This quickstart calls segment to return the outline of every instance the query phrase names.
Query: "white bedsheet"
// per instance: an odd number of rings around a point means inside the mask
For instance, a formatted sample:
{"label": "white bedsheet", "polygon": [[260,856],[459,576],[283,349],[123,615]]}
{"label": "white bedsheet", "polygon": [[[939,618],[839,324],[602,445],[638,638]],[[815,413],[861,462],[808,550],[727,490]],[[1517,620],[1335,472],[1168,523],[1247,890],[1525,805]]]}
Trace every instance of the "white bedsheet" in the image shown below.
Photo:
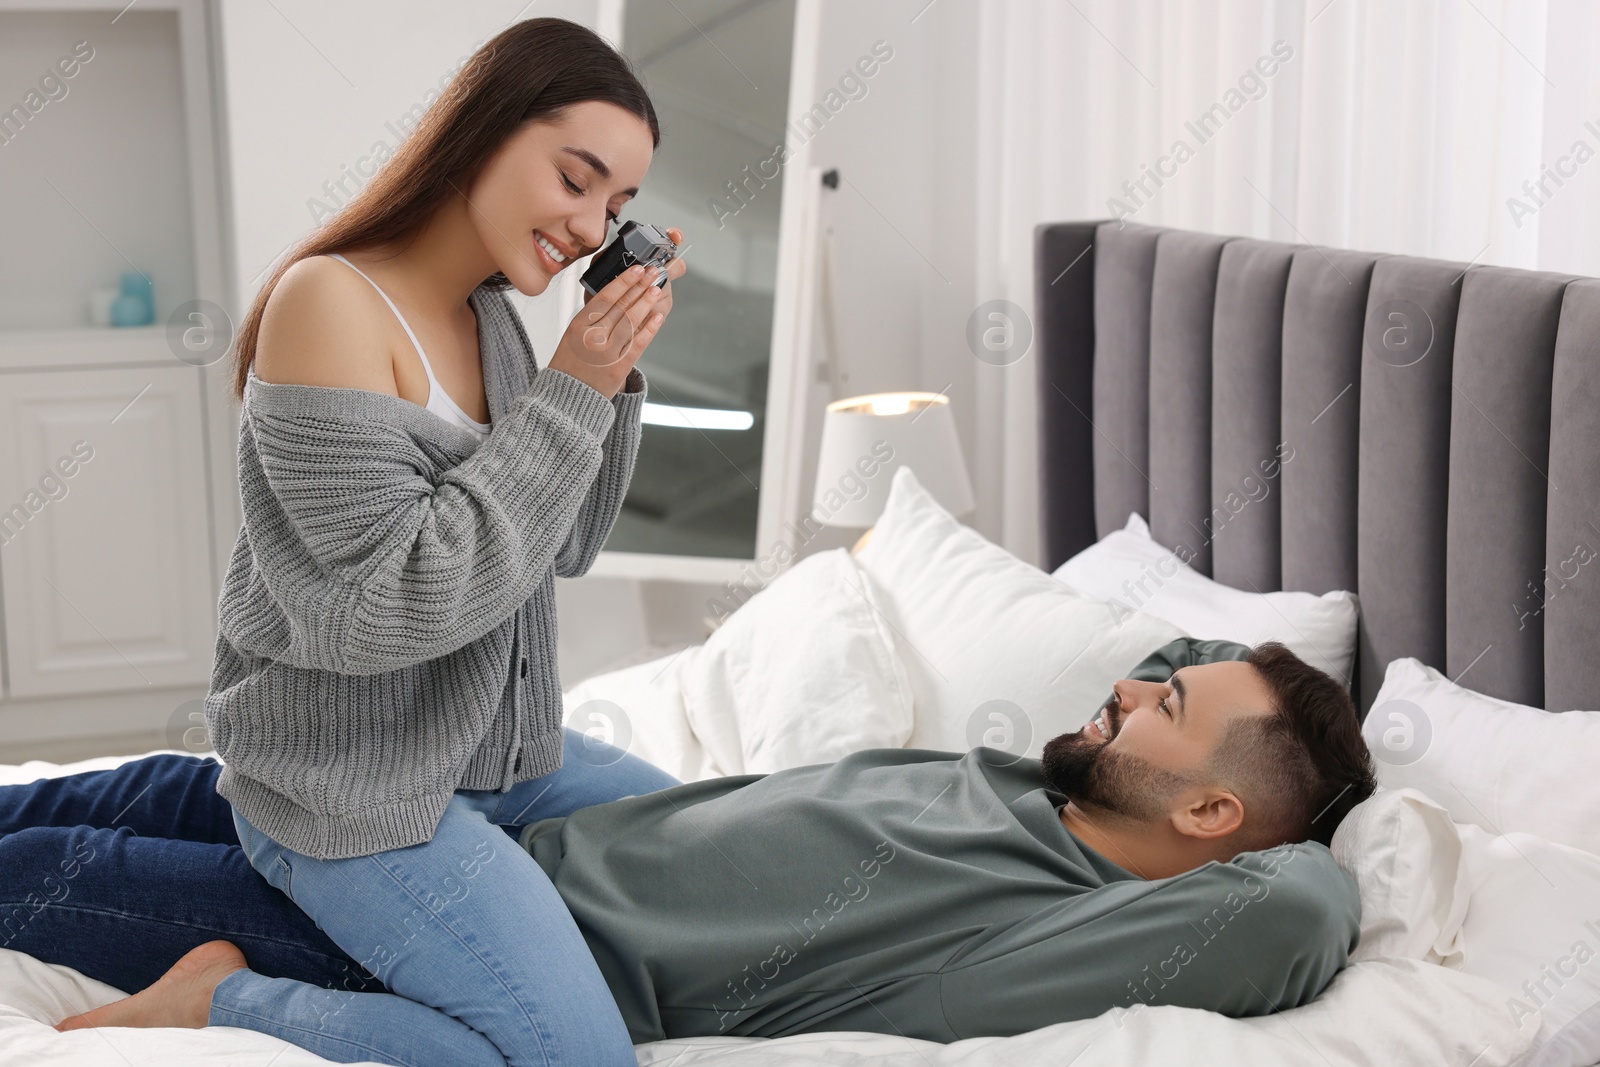
{"label": "white bedsheet", "polygon": [[[1503,1067],[1517,1063],[1526,1046],[1499,1009],[1507,992],[1495,984],[1417,960],[1376,960],[1345,969],[1321,998],[1306,1007],[1262,1018],[1234,1020],[1205,1011],[1168,1007],[1113,1011],[1095,1019],[1061,1024],[1016,1037],[971,1039],[947,1045],[874,1034],[812,1034],[780,1039],[705,1038],[662,1041],[636,1047],[641,1066],[736,1065],[768,1067],[875,1064],[885,1067],[1008,1067],[1025,1064],[1121,1067],[1138,1063],[1215,1063],[1238,1067],[1331,1067],[1371,1063]],[[52,1022],[122,997],[122,992],[64,967],[45,964],[21,953],[0,949],[0,1063],[44,1067],[101,1067],[108,1064],[154,1067],[181,1065],[308,1067],[332,1062],[266,1035],[229,1026],[202,1029],[124,1028],[56,1033]]]}

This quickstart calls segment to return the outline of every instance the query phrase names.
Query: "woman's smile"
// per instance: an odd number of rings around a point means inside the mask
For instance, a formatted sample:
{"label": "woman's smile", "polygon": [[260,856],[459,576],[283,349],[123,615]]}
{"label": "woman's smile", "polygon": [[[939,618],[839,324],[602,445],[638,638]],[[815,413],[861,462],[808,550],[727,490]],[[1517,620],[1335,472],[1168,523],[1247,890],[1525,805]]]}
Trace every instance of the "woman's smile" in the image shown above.
{"label": "woman's smile", "polygon": [[542,266],[551,274],[559,272],[574,258],[574,254],[555,242],[541,231],[536,229],[532,231],[535,247],[540,254]]}

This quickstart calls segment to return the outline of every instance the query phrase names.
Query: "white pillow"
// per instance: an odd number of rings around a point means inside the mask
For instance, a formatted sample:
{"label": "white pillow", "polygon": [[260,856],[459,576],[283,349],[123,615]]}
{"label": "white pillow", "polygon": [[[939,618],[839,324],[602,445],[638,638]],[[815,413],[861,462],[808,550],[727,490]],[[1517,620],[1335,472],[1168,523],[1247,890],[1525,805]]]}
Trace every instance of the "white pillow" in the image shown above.
{"label": "white pillow", "polygon": [[1111,533],[1063,563],[1053,572],[1055,577],[1080,590],[1166,620],[1196,638],[1229,640],[1252,646],[1266,640],[1279,640],[1303,660],[1350,684],[1353,672],[1359,605],[1355,594],[1340,590],[1319,596],[1304,592],[1259,592],[1239,590],[1201,575],[1152,537],[1144,520],[1134,512],[1124,529]]}
{"label": "white pillow", "polygon": [[960,752],[983,744],[1018,756],[1037,757],[1053,736],[1080,728],[1109,697],[1112,683],[1161,646],[1184,635],[1177,627],[1140,612],[1120,611],[1103,600],[1071,588],[1002,549],[953,518],[924,490],[908,466],[895,471],[885,508],[857,559],[877,588],[900,658],[910,675],[916,714],[910,746]]}
{"label": "white pillow", "polygon": [[1381,790],[1353,808],[1336,829],[1330,847],[1337,862],[1355,878],[1361,902],[1361,936],[1350,962],[1393,957],[1415,959],[1446,966],[1459,966],[1462,956],[1460,933],[1468,898],[1455,890],[1461,864],[1461,847],[1457,828],[1445,810],[1417,790]]}
{"label": "white pillow", "polygon": [[1469,823],[1455,823],[1445,809],[1415,789],[1385,790],[1357,806],[1337,829],[1332,846],[1335,858],[1356,877],[1362,904],[1362,935],[1351,961],[1401,956],[1428,960],[1508,987],[1496,1012],[1534,1040],[1525,1067],[1587,1067],[1600,1057],[1600,857],[1521,832],[1498,836]]}
{"label": "white pillow", "polygon": [[1514,987],[1515,995],[1505,1005],[1509,1016],[1539,1035],[1525,1067],[1586,1067],[1600,1060],[1600,857],[1523,832],[1494,836],[1475,825],[1459,825],[1463,851],[1463,871],[1471,897],[1461,934],[1466,950],[1461,970]]}
{"label": "white pillow", "polygon": [[805,557],[744,603],[717,628],[684,668],[680,678],[689,724],[715,765],[724,774],[767,773],[801,765],[831,762],[862,749],[903,746],[912,731],[912,689],[872,586],[847,550],[839,547]]}
{"label": "white pillow", "polygon": [[685,782],[717,777],[720,773],[691,727],[684,706],[682,679],[684,670],[702,650],[698,644],[655,659],[585,678],[563,694],[565,725],[640,757]]}
{"label": "white pillow", "polygon": [[1362,730],[1374,757],[1379,781],[1388,788],[1415,787],[1445,807],[1457,823],[1473,823],[1493,833],[1529,832],[1548,840],[1600,854],[1600,788],[1595,787],[1595,768],[1600,765],[1600,711],[1550,712],[1486,696],[1460,686],[1414,658],[1392,660]]}

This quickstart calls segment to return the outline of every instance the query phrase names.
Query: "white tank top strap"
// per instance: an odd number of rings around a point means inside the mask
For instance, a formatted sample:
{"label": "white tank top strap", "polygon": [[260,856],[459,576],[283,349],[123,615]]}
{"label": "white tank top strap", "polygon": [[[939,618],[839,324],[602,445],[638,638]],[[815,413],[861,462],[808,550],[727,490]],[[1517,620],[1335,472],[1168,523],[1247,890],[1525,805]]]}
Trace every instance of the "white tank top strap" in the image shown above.
{"label": "white tank top strap", "polygon": [[436,385],[437,382],[425,353],[415,334],[397,307],[380,286],[367,274],[340,253],[329,253],[330,257],[344,263],[368,281],[384,300],[401,324],[423,363],[430,385]]}
{"label": "white tank top strap", "polygon": [[[456,404],[438,381],[416,335],[398,308],[379,285],[367,274],[340,253],[328,253],[329,257],[344,263],[368,281],[384,300],[399,321],[413,345],[422,362],[429,384],[429,397],[426,409],[485,437],[492,428],[491,424],[478,421],[470,416]],[[443,407],[435,407],[436,400],[442,402]]]}

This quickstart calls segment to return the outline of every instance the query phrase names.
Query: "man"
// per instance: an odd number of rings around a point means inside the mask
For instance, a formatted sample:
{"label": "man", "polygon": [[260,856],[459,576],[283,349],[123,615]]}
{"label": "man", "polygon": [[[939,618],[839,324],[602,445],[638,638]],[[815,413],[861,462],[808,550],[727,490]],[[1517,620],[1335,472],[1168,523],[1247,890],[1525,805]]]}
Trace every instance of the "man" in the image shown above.
{"label": "man", "polygon": [[[712,1034],[775,1036],[826,1030],[877,1031],[940,1041],[1017,1033],[1134,1004],[1181,1004],[1244,1017],[1296,1006],[1315,998],[1343,965],[1359,934],[1357,889],[1325,847],[1341,817],[1376,787],[1356,712],[1343,686],[1274,643],[1255,647],[1180,639],[1147,657],[1083,729],[1050,740],[1038,762],[983,748],[964,754],[898,749],[862,751],[830,765],[689,783],[527,824],[516,837],[552,879],[587,940],[636,1042]],[[86,969],[82,909],[102,907],[123,923],[103,928],[119,959],[173,960],[175,945],[237,939],[256,970],[330,985],[329,1004],[377,987],[287,900],[280,912],[249,901],[273,892],[244,864],[195,859],[184,871],[139,869],[114,852],[134,837],[98,840],[114,879],[83,879],[71,925],[35,915],[6,946]],[[20,829],[0,841],[0,917],[14,914],[19,897],[66,848],[82,849],[92,830]],[[203,1004],[165,1005],[159,983],[96,1023],[114,1025],[203,1024]],[[206,806],[214,763],[193,760],[182,804]],[[184,919],[180,935],[161,934],[138,918]],[[12,804],[0,790],[0,833]]]}

